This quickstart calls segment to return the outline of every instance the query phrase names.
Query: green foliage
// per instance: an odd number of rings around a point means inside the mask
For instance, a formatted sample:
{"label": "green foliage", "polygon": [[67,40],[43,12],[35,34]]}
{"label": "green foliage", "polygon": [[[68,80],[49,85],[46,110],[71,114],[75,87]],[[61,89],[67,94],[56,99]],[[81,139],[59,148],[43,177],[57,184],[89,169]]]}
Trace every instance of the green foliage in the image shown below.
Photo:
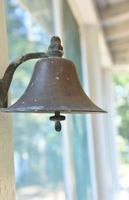
{"label": "green foliage", "polygon": [[116,105],[118,118],[117,118],[119,133],[120,137],[119,138],[119,151],[121,155],[121,161],[126,163],[128,162],[129,164],[129,158],[128,154],[129,146],[129,74],[127,73],[123,73],[119,74],[115,74],[114,76],[114,80],[116,91]]}
{"label": "green foliage", "polygon": [[127,73],[119,73],[121,74],[116,73],[114,76],[115,85],[116,84],[119,86],[125,86],[125,87],[129,86],[129,74]]}
{"label": "green foliage", "polygon": [[129,143],[129,75],[127,74],[116,74],[114,77],[115,84],[116,88],[117,96],[116,100],[118,101],[116,103],[118,115],[119,121],[118,128],[119,126],[119,132],[122,137],[124,137]]}
{"label": "green foliage", "polygon": [[124,137],[120,136],[118,138],[118,151],[119,149],[121,160],[120,158],[121,164],[125,163],[128,164],[129,162],[128,149],[129,151],[128,147],[127,140],[124,139]]}

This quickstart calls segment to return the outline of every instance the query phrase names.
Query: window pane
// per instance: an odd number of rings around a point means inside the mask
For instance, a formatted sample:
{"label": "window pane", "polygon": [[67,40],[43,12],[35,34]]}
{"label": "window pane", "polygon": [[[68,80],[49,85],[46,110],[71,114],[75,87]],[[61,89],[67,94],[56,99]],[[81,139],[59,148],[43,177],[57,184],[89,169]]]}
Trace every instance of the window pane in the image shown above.
{"label": "window pane", "polygon": [[[77,199],[80,200],[89,200],[93,199],[92,194],[91,187],[90,170],[88,146],[87,137],[86,120],[84,116],[85,115],[74,115],[71,120],[72,124],[71,130],[70,130],[72,135],[71,136],[72,149],[74,161],[74,168],[76,180],[76,185]],[[66,57],[72,60],[76,65],[78,74],[81,84],[83,84],[82,74],[82,70],[81,65],[82,67],[81,58],[80,43],[79,28],[77,23],[66,1],[64,1],[63,5],[63,9],[64,37],[64,41],[65,51]]]}
{"label": "window pane", "polygon": [[[64,194],[63,175],[62,152],[62,141],[61,136],[54,131],[53,124],[49,122],[47,115],[37,114],[13,114],[13,123],[14,141],[15,163],[16,191],[18,200],[38,200],[42,199],[46,200],[65,199]],[[39,1],[35,0],[28,1],[24,1],[6,0],[7,10],[7,22],[8,28],[9,50],[9,56],[10,60],[30,52],[42,51],[46,51],[49,42],[50,36],[53,32],[52,15],[52,5],[50,0]],[[12,101],[14,102],[23,92],[27,86],[32,74],[33,68],[35,61],[30,61],[25,63],[16,71],[12,85]]]}
{"label": "window pane", "polygon": [[42,0],[44,1],[38,0],[21,0],[21,4],[26,7],[28,11],[32,14],[35,19],[42,27],[46,31],[50,34],[53,34],[53,29],[54,27],[53,22],[53,18],[52,1],[50,0]]}

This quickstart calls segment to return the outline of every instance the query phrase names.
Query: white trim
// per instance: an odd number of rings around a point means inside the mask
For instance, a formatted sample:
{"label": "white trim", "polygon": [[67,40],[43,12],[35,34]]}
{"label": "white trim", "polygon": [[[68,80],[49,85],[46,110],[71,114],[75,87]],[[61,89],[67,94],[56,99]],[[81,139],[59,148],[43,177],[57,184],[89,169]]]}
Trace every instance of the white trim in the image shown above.
{"label": "white trim", "polygon": [[96,10],[94,5],[93,0],[86,0],[88,1],[80,0],[67,0],[76,19],[78,23],[79,24],[83,24],[81,25],[88,24],[94,24],[98,25],[100,24],[99,21]]}
{"label": "white trim", "polygon": [[79,26],[83,26],[85,25],[86,27],[93,28],[91,27],[99,29],[99,39],[100,51],[101,67],[107,68],[111,66],[112,64],[112,58],[110,54],[109,50],[107,46],[103,32],[103,30],[100,21],[98,17],[97,9],[95,8],[93,0],[85,0],[87,1],[81,0],[67,0],[75,18],[79,25]]}
{"label": "white trim", "polygon": [[[93,134],[92,125],[91,116],[87,115],[87,117],[85,117],[85,119],[87,126],[87,134],[88,144],[89,150],[88,148],[89,156],[90,172],[91,172],[90,176],[91,180],[91,184],[92,190],[93,200],[97,200],[98,199],[97,194],[97,185],[96,180],[95,163],[95,157],[93,143]],[[87,95],[88,93],[89,95],[89,88],[88,73],[87,58],[86,45],[85,30],[84,26],[81,26],[80,29],[80,40],[81,48],[82,62],[82,66],[83,82],[84,89]]]}
{"label": "white trim", "polygon": [[[98,200],[111,200],[110,195],[111,195],[110,186],[110,180],[109,175],[110,177],[110,172],[108,168],[107,155],[105,142],[105,138],[104,115],[100,114],[101,115],[93,115],[91,116],[92,122],[93,136],[95,159],[96,178],[97,184],[97,188]],[[102,78],[101,69],[102,71],[100,59],[99,44],[99,28],[98,30],[95,25],[95,28],[92,25],[90,29],[89,26],[85,28],[86,45],[87,51],[87,56],[88,72],[90,95],[93,101],[98,105],[103,107],[103,100],[102,95],[103,97],[102,88]]]}
{"label": "white trim", "polygon": [[111,68],[115,73],[119,72],[117,73],[122,72],[128,72],[129,70],[129,64],[115,64],[111,66]]}
{"label": "white trim", "polygon": [[104,106],[108,112],[104,119],[105,133],[106,143],[106,147],[108,159],[110,174],[110,185],[112,197],[112,199],[118,199],[115,197],[117,197],[119,189],[119,175],[118,171],[119,161],[119,157],[117,149],[117,140],[116,142],[118,132],[117,128],[115,124],[116,115],[115,110],[114,102],[113,87],[113,83],[112,70],[110,69],[104,69],[102,70],[102,74],[103,86],[102,84],[103,92],[103,98]]}
{"label": "white trim", "polygon": [[63,35],[62,20],[62,0],[52,0],[53,9],[54,21],[54,31],[55,35],[59,36],[59,38],[60,36],[62,40]]}

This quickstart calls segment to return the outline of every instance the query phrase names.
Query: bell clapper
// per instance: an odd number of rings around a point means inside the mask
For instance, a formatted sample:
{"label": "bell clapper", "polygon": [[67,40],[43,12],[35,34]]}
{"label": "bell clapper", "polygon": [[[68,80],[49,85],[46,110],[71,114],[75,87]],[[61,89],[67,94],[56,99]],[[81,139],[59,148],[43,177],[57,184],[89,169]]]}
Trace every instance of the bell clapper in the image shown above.
{"label": "bell clapper", "polygon": [[54,116],[52,116],[49,118],[50,120],[55,122],[55,130],[58,132],[60,132],[62,128],[61,123],[60,122],[65,120],[65,116],[59,114],[61,113],[58,111],[56,111]]}

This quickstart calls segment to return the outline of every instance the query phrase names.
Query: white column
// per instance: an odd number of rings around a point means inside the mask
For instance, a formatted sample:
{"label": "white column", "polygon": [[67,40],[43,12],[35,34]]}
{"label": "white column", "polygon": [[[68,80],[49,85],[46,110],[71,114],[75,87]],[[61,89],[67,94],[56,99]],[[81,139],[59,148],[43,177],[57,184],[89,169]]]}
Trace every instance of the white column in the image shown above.
{"label": "white column", "polygon": [[105,118],[104,116],[105,126],[105,130],[106,142],[108,158],[109,166],[111,172],[110,177],[111,181],[110,182],[111,191],[113,198],[113,199],[117,200],[118,198],[117,196],[119,192],[119,173],[118,173],[119,157],[117,149],[117,145],[116,143],[118,131],[116,125],[115,121],[116,117],[116,114],[114,102],[113,85],[113,77],[112,70],[111,68],[107,68],[102,70],[103,89],[103,94],[104,100],[103,98],[104,106],[108,112],[108,113]]}
{"label": "white column", "polygon": [[[97,184],[96,179],[95,162],[94,146],[93,143],[93,137],[92,122],[91,117],[90,115],[86,115],[85,120],[86,120],[87,128],[87,135],[88,143],[88,147],[85,148],[88,148],[89,156],[90,172],[91,172],[90,176],[91,180],[92,196],[93,199],[91,200],[97,200]],[[87,57],[86,42],[85,31],[85,27],[86,26],[82,25],[80,27],[80,37],[81,49],[82,61],[82,65],[83,83],[83,89],[84,89],[86,94],[89,95],[89,85],[88,74]]]}
{"label": "white column", "polygon": [[[62,140],[63,158],[63,163],[64,177],[66,193],[66,199],[69,200],[76,200],[75,183],[74,171],[73,166],[73,162],[71,144],[71,136],[69,130],[70,122],[70,118],[68,115],[64,115],[66,116],[66,120],[62,123],[63,127],[62,136]],[[54,33],[55,35],[60,37],[61,38],[62,46],[63,44],[63,30],[62,13],[62,0],[53,0],[53,4],[54,22]]]}
{"label": "white column", "polygon": [[[96,115],[92,115],[92,121],[93,141],[94,145],[95,163],[96,174],[97,188],[98,200],[112,200],[111,196],[112,196],[111,192],[110,181],[111,181],[110,176],[110,171],[108,163],[105,136],[106,133],[105,128],[104,121],[104,117],[106,117],[106,114],[94,114]],[[99,44],[98,45],[99,28],[95,25],[86,25],[85,28],[86,45],[87,49],[87,56],[88,72],[89,82],[90,96],[93,101],[98,105],[102,107],[104,107],[103,100],[103,91],[102,93],[103,88],[102,75],[100,59]]]}
{"label": "white column", "polygon": [[[13,154],[12,135],[11,117],[7,114],[0,113],[0,199],[3,200],[13,200],[15,199],[14,184],[14,177]],[[4,0],[1,0],[0,3],[0,48],[0,72],[1,78],[2,78],[4,71],[7,66],[7,48],[8,44],[7,41],[6,24],[5,15],[4,4]]]}

